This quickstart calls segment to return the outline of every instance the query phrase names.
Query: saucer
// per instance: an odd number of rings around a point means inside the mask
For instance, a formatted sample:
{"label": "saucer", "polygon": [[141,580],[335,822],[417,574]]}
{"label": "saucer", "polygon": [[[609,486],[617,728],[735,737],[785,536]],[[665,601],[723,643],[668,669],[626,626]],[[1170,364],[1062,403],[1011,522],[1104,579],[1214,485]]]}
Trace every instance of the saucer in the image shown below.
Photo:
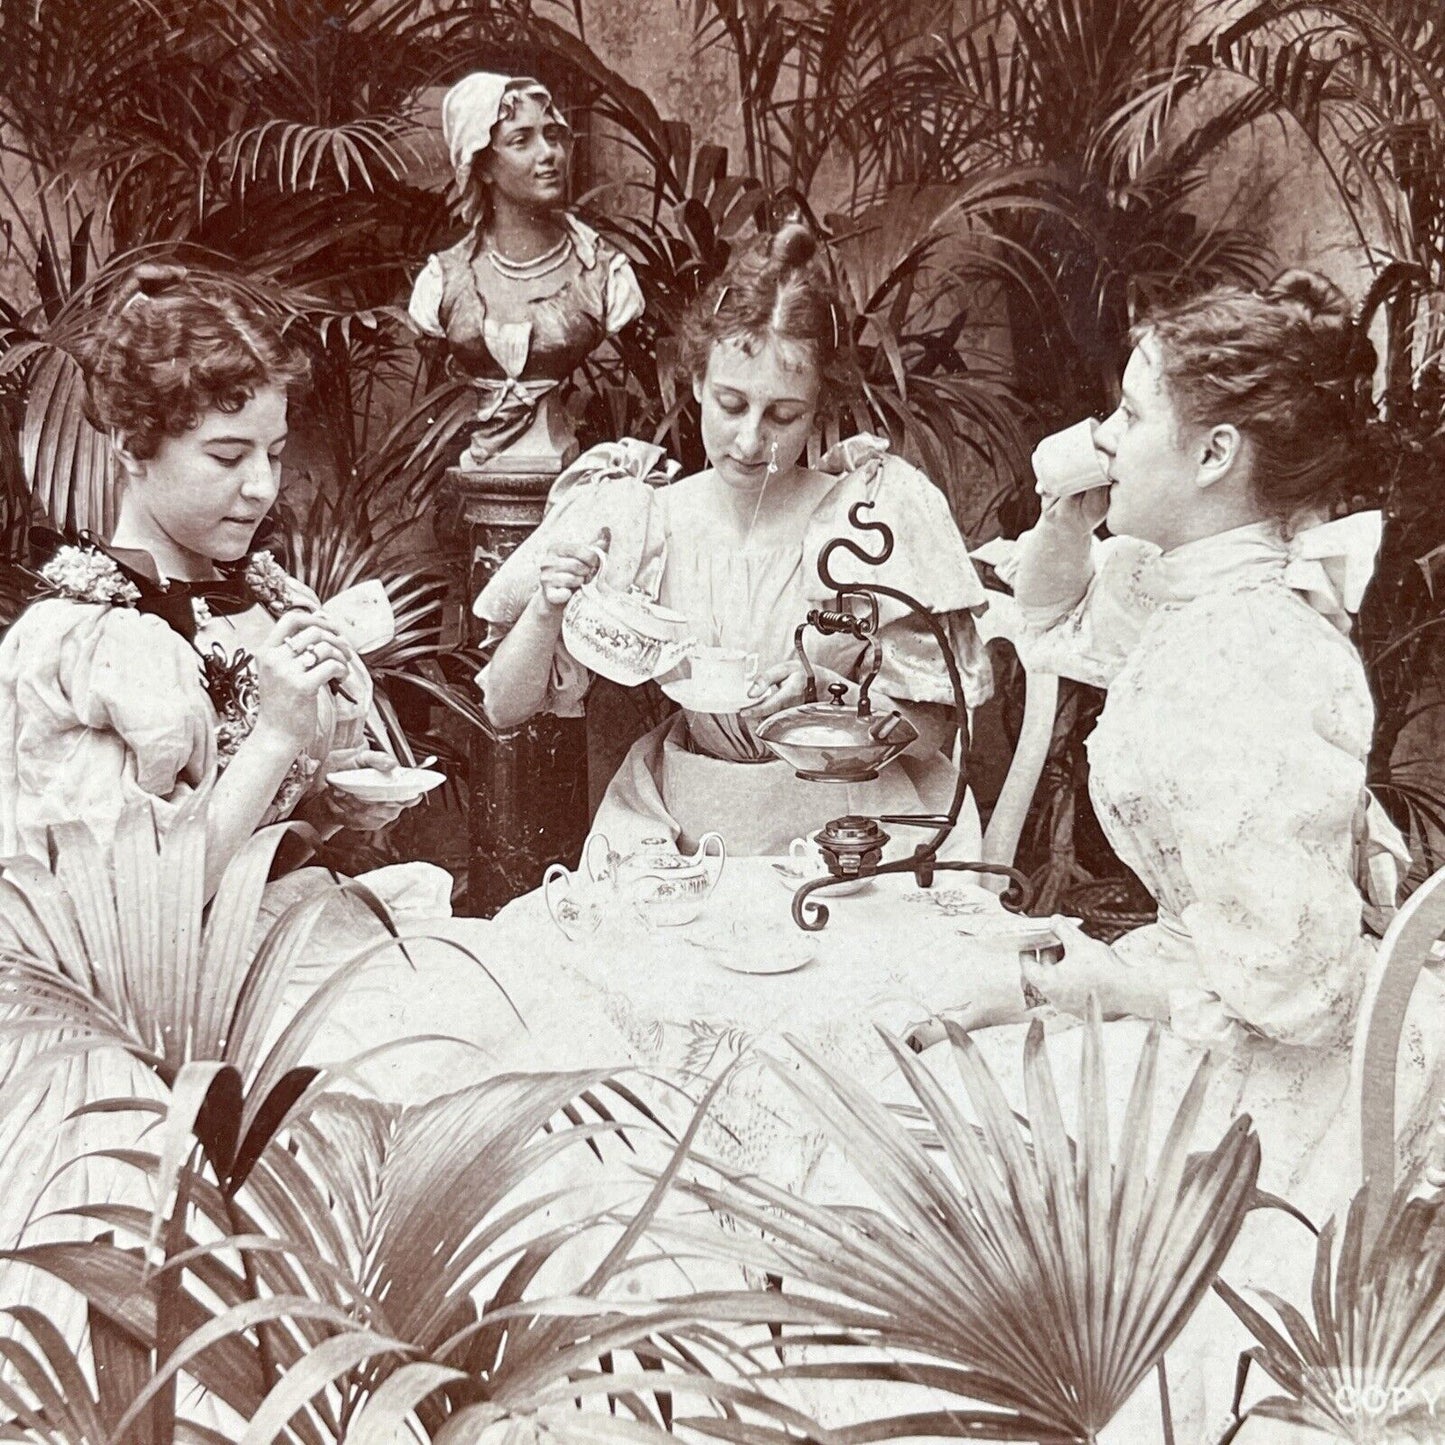
{"label": "saucer", "polygon": [[760,928],[751,920],[736,920],[732,924],[710,929],[704,934],[681,935],[681,940],[704,956],[710,962],[733,973],[759,975],[784,974],[802,970],[814,961],[814,939],[797,932],[780,932],[773,928]]}
{"label": "saucer", "polygon": [[1051,926],[1051,920],[1013,913],[1001,909],[997,912],[982,913],[957,922],[958,931],[968,936],[1010,942],[1023,950],[1044,949],[1058,946],[1059,940]]}
{"label": "saucer", "polygon": [[420,797],[446,781],[445,774],[431,769],[399,767],[389,773],[367,768],[345,770],[327,774],[327,782],[338,789],[368,802],[404,802]]}
{"label": "saucer", "polygon": [[732,695],[700,687],[690,677],[660,683],[663,694],[686,710],[694,713],[719,715],[738,714],[758,700],[748,694],[746,686],[738,693]]}

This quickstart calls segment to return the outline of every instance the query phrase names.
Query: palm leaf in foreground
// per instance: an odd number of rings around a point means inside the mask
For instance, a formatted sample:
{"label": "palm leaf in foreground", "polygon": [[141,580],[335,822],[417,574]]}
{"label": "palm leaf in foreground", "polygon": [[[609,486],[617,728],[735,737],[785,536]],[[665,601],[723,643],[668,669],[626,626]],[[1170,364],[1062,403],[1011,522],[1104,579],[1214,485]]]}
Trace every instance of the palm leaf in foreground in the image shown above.
{"label": "palm leaf in foreground", "polygon": [[[368,1326],[408,1342],[410,1358],[377,1361],[351,1376],[343,1417],[352,1415],[354,1445],[390,1445],[396,1425],[414,1410],[431,1438],[464,1441],[496,1424],[504,1435],[536,1429],[557,1439],[667,1441],[674,1393],[701,1397],[726,1411],[734,1400],[766,1412],[772,1408],[740,1376],[732,1345],[695,1308],[690,1296],[653,1300],[635,1288],[638,1267],[671,1269],[644,1246],[648,1230],[686,1159],[704,1108],[679,1141],[664,1138],[653,1111],[619,1078],[601,1073],[497,1076],[458,1094],[401,1112],[369,1101],[333,1097],[297,1128],[290,1148],[271,1150],[252,1180],[259,1208],[266,1212],[280,1199],[318,1230],[314,1239],[298,1241],[297,1258],[330,1256],[370,1304]],[[611,1139],[642,1158],[649,1144],[670,1156],[642,1199],[635,1170],[608,1172],[580,1146]],[[797,1425],[799,1418],[779,1407],[776,1417]]]}
{"label": "palm leaf in foreground", "polygon": [[1156,1104],[1157,1028],[1143,1046],[1115,1155],[1111,1156],[1101,1026],[1096,1016],[1086,1032],[1078,1094],[1079,1137],[1067,1135],[1040,1024],[1029,1031],[1023,1065],[1029,1124],[1019,1122],[974,1041],[954,1025],[948,1035],[974,1119],[908,1049],[889,1037],[885,1040],[938,1138],[948,1167],[930,1158],[899,1119],[867,1093],[805,1054],[802,1070],[778,1070],[867,1182],[876,1202],[869,1210],[811,1205],[753,1178],[682,1186],[745,1228],[729,1236],[705,1226],[677,1230],[679,1242],[784,1278],[787,1296],[772,1307],[786,1327],[780,1343],[808,1348],[761,1372],[764,1380],[852,1380],[927,1388],[933,1400],[923,1408],[901,1408],[834,1431],[843,1442],[922,1436],[1091,1442],[1152,1370],[1207,1291],[1249,1211],[1259,1164],[1259,1143],[1247,1117],[1238,1118],[1215,1148],[1201,1155],[1188,1152],[1210,1077],[1207,1061],[1195,1072],[1156,1154],[1149,1158],[1150,1123]]}
{"label": "palm leaf in foreground", "polygon": [[[745,1359],[687,1295],[656,1301],[627,1288],[639,1266],[669,1268],[645,1246],[647,1230],[686,1160],[704,1107],[680,1141],[663,1138],[648,1106],[619,1077],[593,1073],[501,1075],[426,1104],[405,1107],[330,1093],[268,1150],[232,1200],[202,1178],[191,1180],[192,1233],[176,1239],[167,1270],[184,1269],[193,1282],[173,1304],[183,1325],[174,1350],[155,1371],[142,1373],[119,1425],[124,1431],[162,1403],[171,1379],[181,1370],[250,1425],[240,1445],[391,1445],[413,1415],[429,1437],[464,1442],[496,1425],[506,1434],[536,1429],[558,1440],[666,1443],[673,1422],[714,1426],[743,1407],[811,1434],[811,1422],[768,1399],[742,1375]],[[159,1331],[161,1274],[147,1274],[140,1251],[99,1242],[33,1246],[10,1255],[61,1279],[85,1296],[93,1311],[149,1351]],[[610,1140],[638,1151],[649,1138],[670,1159],[646,1189],[633,1169],[603,1173],[591,1146]],[[113,1203],[68,1211],[141,1241],[150,1228],[147,1210]],[[55,1392],[31,1367],[9,1392],[16,1417],[53,1410]],[[699,1422],[674,1421],[673,1399],[699,1396],[716,1413]],[[162,1164],[157,1156],[124,1150],[124,1160],[154,1181]],[[0,1407],[7,1401],[4,1362],[0,1359]]]}
{"label": "palm leaf in foreground", "polygon": [[[168,1092],[154,1230],[193,1140],[199,1141],[224,1192],[234,1194],[272,1137],[321,1078],[306,1056],[338,995],[382,950],[401,946],[380,904],[358,885],[335,883],[293,903],[257,938],[266,879],[285,826],[262,829],[245,843],[226,869],[212,901],[205,902],[207,795],[199,794],[177,814],[163,838],[148,805],[132,804],[119,820],[113,844],[105,850],[80,823],[53,829],[51,867],[20,857],[0,865],[0,983],[18,1002],[0,1024],[0,1041],[16,1041],[25,1061],[0,1080],[0,1115],[58,1070],[72,1067],[97,1050],[123,1051],[151,1072]],[[376,918],[375,942],[358,946],[294,1011],[287,1006],[287,991],[311,953],[317,923],[340,902]]]}
{"label": "palm leaf in foreground", "polygon": [[1440,1200],[1410,1199],[1408,1184],[1395,1192],[1388,1216],[1372,1244],[1366,1238],[1368,1187],[1354,1197],[1337,1244],[1335,1220],[1326,1225],[1318,1240],[1312,1290],[1313,1324],[1297,1309],[1272,1294],[1259,1292],[1281,1321],[1279,1329],[1221,1280],[1214,1286],[1259,1342],[1249,1355],[1286,1392],[1257,1403],[1249,1413],[1319,1430],[1355,1442],[1439,1438],[1440,1373],[1445,1367],[1445,1207]]}
{"label": "palm leaf in foreground", "polygon": [[[150,1233],[150,1210],[123,1202],[84,1204],[62,1213],[114,1232],[129,1243],[82,1242],[87,1224],[71,1228],[72,1239],[26,1246],[0,1256],[48,1273],[86,1298],[92,1320],[109,1326],[140,1351],[141,1369],[121,1409],[119,1431],[167,1405],[164,1394],[179,1371],[252,1428],[264,1445],[327,1445],[358,1432],[363,1415],[378,1429],[400,1409],[404,1415],[441,1387],[461,1382],[472,1400],[517,1378],[539,1328],[556,1330],[545,1303],[520,1303],[541,1275],[565,1294],[583,1287],[568,1250],[593,1230],[614,1237],[622,1228],[593,1193],[604,1180],[590,1151],[612,1137],[633,1147],[651,1126],[648,1109],[619,1078],[595,1073],[501,1075],[424,1104],[404,1106],[339,1092],[326,1093],[266,1151],[233,1198],[189,1169],[183,1173],[189,1222],[171,1238],[165,1267],[150,1271],[139,1247]],[[56,1418],[55,1400],[72,1394],[54,1363],[48,1373],[0,1342],[0,1406],[17,1418]],[[591,1313],[570,1309],[574,1323],[553,1342],[559,1350],[601,1330],[604,1347],[620,1348],[617,1313],[599,1305]],[[153,1187],[164,1169],[160,1156],[135,1149],[106,1152]],[[169,1274],[177,1282],[168,1307],[177,1325],[172,1353],[156,1362]],[[612,1182],[630,1198],[639,1188],[630,1170]],[[78,1432],[73,1445],[103,1445],[106,1438]],[[445,1400],[427,1414],[432,1426],[444,1419]],[[478,1323],[487,1308],[501,1316],[485,1328]],[[646,1337],[648,1324],[625,1324],[622,1329]]]}

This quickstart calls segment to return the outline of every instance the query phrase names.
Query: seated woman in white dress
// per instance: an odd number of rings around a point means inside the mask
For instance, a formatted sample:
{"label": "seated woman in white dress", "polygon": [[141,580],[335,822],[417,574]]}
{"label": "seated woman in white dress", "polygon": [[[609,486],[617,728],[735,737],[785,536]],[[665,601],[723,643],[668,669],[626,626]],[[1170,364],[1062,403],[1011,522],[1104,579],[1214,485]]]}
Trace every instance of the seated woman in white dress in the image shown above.
{"label": "seated woman in white dress", "polygon": [[[106,847],[127,804],[144,802],[163,832],[187,800],[209,788],[206,892],[213,893],[226,864],[259,826],[289,817],[305,817],[325,836],[347,826],[371,831],[395,820],[401,805],[362,803],[329,790],[325,774],[342,766],[395,764],[365,748],[363,729],[372,689],[365,668],[305,590],[252,543],[277,494],[281,455],[288,435],[288,391],[305,376],[304,360],[245,291],[223,278],[173,267],[142,267],[125,281],[81,352],[92,420],[112,441],[124,487],[109,541],[54,545],[40,573],[45,587],[0,639],[0,859],[28,854],[45,864],[51,827],[79,821]],[[74,1159],[86,1150],[135,1142],[124,1115],[66,1121],[86,1098],[133,1094],[145,1084],[123,1055],[110,1051],[63,1061],[0,1124],[0,1244],[9,1247],[53,1171],[52,1150]],[[64,1171],[44,1202],[51,1208],[114,1196],[117,1171],[93,1162]],[[48,1040],[0,1044],[0,1086]],[[5,1278],[0,1296],[14,1304],[19,1287]],[[78,1225],[53,1221],[46,1228],[73,1235]]]}
{"label": "seated woman in white dress", "polygon": [[[735,855],[786,853],[789,841],[844,813],[941,812],[950,803],[957,773],[949,758],[951,694],[944,663],[929,631],[898,606],[882,604],[882,669],[873,693],[877,709],[896,706],[918,726],[919,740],[875,781],[851,787],[802,781],[757,743],[752,730],[763,719],[804,699],[805,672],[794,651],[794,629],[831,596],[816,575],[819,549],[833,535],[850,534],[849,508],[864,500],[895,530],[896,548],[887,564],[846,574],[890,584],[916,595],[943,623],[973,706],[989,695],[992,677],[972,617],[985,597],[942,492],[873,437],[859,437],[835,447],[810,467],[804,453],[839,367],[839,311],[812,233],[794,223],[743,252],[690,312],[681,350],[699,402],[708,469],[675,482],[658,449],[632,440],[593,449],[557,479],[542,524],[502,566],[475,603],[496,647],[479,679],[488,713],[498,728],[513,728],[539,712],[580,716],[591,679],[561,641],[562,610],[598,565],[590,544],[606,545],[608,586],[638,585],[683,617],[699,643],[757,654],[760,664],[748,706],[726,716],[683,710],[642,737],[628,753],[602,801],[593,826],[622,850],[656,837],[690,850],[708,830],[718,830]],[[864,650],[859,641],[808,633],[821,684],[859,682]],[[978,823],[972,801],[951,843],[954,856],[978,857]],[[897,828],[891,852],[908,853],[924,834]]]}
{"label": "seated woman in white dress", "polygon": [[[1290,1107],[1265,1142],[1265,1178],[1308,1208],[1330,1202],[1333,1180],[1310,1169],[1314,1145],[1336,1129],[1358,999],[1374,956],[1362,924],[1366,892],[1408,852],[1365,788],[1374,712],[1363,664],[1348,634],[1378,550],[1380,516],[1371,512],[1322,523],[1351,481],[1360,438],[1354,398],[1372,377],[1373,350],[1356,336],[1344,297],[1322,277],[1290,271],[1260,294],[1226,287],[1152,316],[1136,328],[1119,407],[1096,433],[1110,485],[1045,502],[1039,524],[1019,542],[1014,583],[1026,620],[1032,664],[1108,688],[1106,704],[1088,744],[1091,798],[1110,843],[1155,896],[1160,921],[1104,946],[1062,923],[1067,948],[1061,963],[1027,965],[1027,981],[1055,1006],[1078,1012],[1092,993],[1108,1016],[1166,1021],[1179,1039],[1219,1049]],[[1092,532],[1104,520],[1114,535],[1098,544]]]}
{"label": "seated woman in white dress", "polygon": [[[1263,1145],[1260,1183],[1322,1223],[1360,1183],[1348,1089],[1357,1007],[1375,956],[1362,924],[1366,893],[1404,850],[1365,789],[1374,707],[1350,625],[1373,567],[1381,529],[1376,512],[1320,523],[1349,491],[1360,442],[1356,397],[1371,384],[1373,351],[1355,332],[1344,297],[1322,277],[1290,271],[1260,294],[1226,287],[1151,316],[1136,328],[1119,406],[1097,432],[1109,486],[1045,502],[1041,520],[1016,549],[1015,591],[1028,620],[1031,664],[1107,688],[1106,706],[1088,743],[1091,800],[1111,844],[1157,899],[1159,920],[1104,946],[1061,920],[1062,962],[1026,964],[1025,981],[1066,1014],[1100,1001],[1114,1064],[1124,1061],[1130,1019],[1166,1023],[1165,1079],[1181,1086],[1206,1047],[1225,1067],[1213,1094],[1212,1126],[1250,1113]],[[1228,1314],[1214,1301],[1169,1356],[1180,1440],[1201,1439],[1227,1413],[1236,1355],[1250,1342],[1230,1331]],[[1314,1239],[1279,1215],[1253,1219],[1223,1272],[1231,1282],[1293,1293],[1307,1277]],[[977,1035],[992,1064],[1016,1066],[1017,1039],[990,1031]],[[1022,1014],[1015,979],[1013,1007],[979,998],[975,1025]],[[1428,1040],[1415,1028],[1410,1052],[1424,1058]],[[1092,535],[1103,520],[1113,535],[1100,545]]]}
{"label": "seated woman in white dress", "polygon": [[123,483],[117,520],[109,540],[54,545],[40,572],[46,586],[0,640],[0,857],[26,852],[45,860],[49,826],[78,819],[105,844],[127,802],[147,800],[162,825],[195,791],[210,787],[207,882],[211,890],[235,850],[261,825],[293,815],[306,817],[325,836],[344,826],[378,829],[399,816],[399,805],[363,803],[327,788],[325,774],[342,766],[393,764],[363,745],[371,685],[363,664],[318,608],[316,597],[251,544],[275,499],[288,427],[288,391],[304,377],[306,365],[259,306],[225,278],[171,267],[140,267],[87,337],[82,355],[91,419],[112,441]]}

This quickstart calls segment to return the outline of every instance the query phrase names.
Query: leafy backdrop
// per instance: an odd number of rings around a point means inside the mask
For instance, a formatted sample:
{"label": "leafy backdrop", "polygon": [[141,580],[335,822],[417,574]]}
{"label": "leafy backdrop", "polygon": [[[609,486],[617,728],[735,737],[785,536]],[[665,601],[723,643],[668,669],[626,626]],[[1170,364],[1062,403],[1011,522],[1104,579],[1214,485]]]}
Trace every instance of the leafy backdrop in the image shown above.
{"label": "leafy backdrop", "polygon": [[[1431,0],[1315,4],[1164,0],[654,0],[712,90],[727,85],[729,147],[668,114],[644,88],[662,65],[613,68],[587,36],[619,28],[581,0],[201,0],[0,0],[0,213],[8,250],[0,294],[3,515],[6,556],[16,558],[25,510],[101,530],[114,505],[106,452],[79,419],[77,377],[63,347],[84,312],[137,256],[164,253],[236,265],[281,308],[313,359],[316,382],[293,453],[281,542],[322,596],[366,572],[382,575],[406,611],[407,632],[383,670],[389,718],[401,744],[463,760],[467,729],[481,725],[426,518],[439,473],[460,447],[467,397],[419,355],[399,308],[421,257],[457,232],[434,116],[438,90],[478,64],[539,73],[571,111],[579,130],[578,201],[634,257],[649,304],[643,321],[585,367],[569,400],[587,442],[628,432],[659,436],[691,465],[701,460],[692,400],[671,369],[676,316],[740,243],[787,212],[807,214],[825,237],[844,300],[857,385],[822,430],[881,430],[941,483],[970,539],[1022,529],[1034,514],[1026,453],[1046,429],[1111,407],[1132,309],[1219,279],[1255,280],[1275,264],[1256,212],[1229,207],[1218,177],[1252,172],[1265,152],[1310,162],[1327,189],[1308,203],[1347,238],[1387,343],[1380,431],[1399,441],[1360,476],[1360,500],[1384,500],[1391,513],[1384,568],[1362,628],[1381,714],[1372,778],[1427,860],[1445,800],[1420,734],[1437,705],[1439,616],[1429,555],[1440,545],[1442,201],[1442,43]],[[1049,897],[1112,863],[1090,825],[1079,744],[1098,699],[1071,697],[1025,850]],[[1305,204],[1285,169],[1273,202],[1280,215]],[[1005,671],[1005,717],[1018,714],[1019,683]],[[20,592],[9,569],[0,607],[13,612]]]}

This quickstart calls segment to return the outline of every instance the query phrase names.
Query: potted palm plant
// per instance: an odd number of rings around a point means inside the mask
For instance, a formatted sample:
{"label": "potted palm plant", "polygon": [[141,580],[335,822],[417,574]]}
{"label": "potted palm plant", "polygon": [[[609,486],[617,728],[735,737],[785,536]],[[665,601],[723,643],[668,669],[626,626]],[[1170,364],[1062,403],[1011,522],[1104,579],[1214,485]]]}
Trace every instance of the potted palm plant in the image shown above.
{"label": "potted palm plant", "polygon": [[[118,1055],[135,1069],[82,1072],[76,1116],[60,1121],[39,1179],[12,1178],[5,1209],[22,1236],[0,1269],[39,1271],[66,1288],[8,1308],[16,1338],[0,1343],[0,1416],[10,1437],[114,1445],[122,1440],[385,1441],[411,1415],[432,1435],[469,1409],[483,1421],[571,1411],[574,1396],[610,1400],[637,1421],[627,1438],[661,1437],[671,1392],[649,1389],[648,1371],[707,1378],[698,1361],[729,1350],[687,1301],[618,1304],[603,1295],[637,1270],[636,1248],[692,1141],[672,1141],[635,1088],[608,1071],[494,1075],[407,1106],[375,1100],[348,1081],[369,1057],[426,1040],[378,1040],[359,1057],[325,1070],[308,1060],[342,993],[383,952],[404,948],[379,905],[354,883],[321,885],[270,919],[263,908],[268,869],[285,827],[262,830],[239,851],[206,904],[204,805],[189,806],[160,839],[145,805],[131,807],[106,851],[78,824],[55,831],[53,866],[12,859],[0,872],[0,987],[12,1002],[3,1024],[7,1119],[34,1088],[73,1083],[75,1066]],[[368,934],[297,1004],[293,984],[317,954],[319,922],[351,902]],[[650,1185],[602,1173],[603,1160],[623,1147],[635,1155],[647,1137],[663,1152],[662,1179]],[[85,1344],[62,1327],[65,1301],[81,1301],[89,1324]],[[28,1242],[36,1224],[22,1189],[33,1192],[44,1237]],[[72,1130],[101,1120],[86,1144]]]}

